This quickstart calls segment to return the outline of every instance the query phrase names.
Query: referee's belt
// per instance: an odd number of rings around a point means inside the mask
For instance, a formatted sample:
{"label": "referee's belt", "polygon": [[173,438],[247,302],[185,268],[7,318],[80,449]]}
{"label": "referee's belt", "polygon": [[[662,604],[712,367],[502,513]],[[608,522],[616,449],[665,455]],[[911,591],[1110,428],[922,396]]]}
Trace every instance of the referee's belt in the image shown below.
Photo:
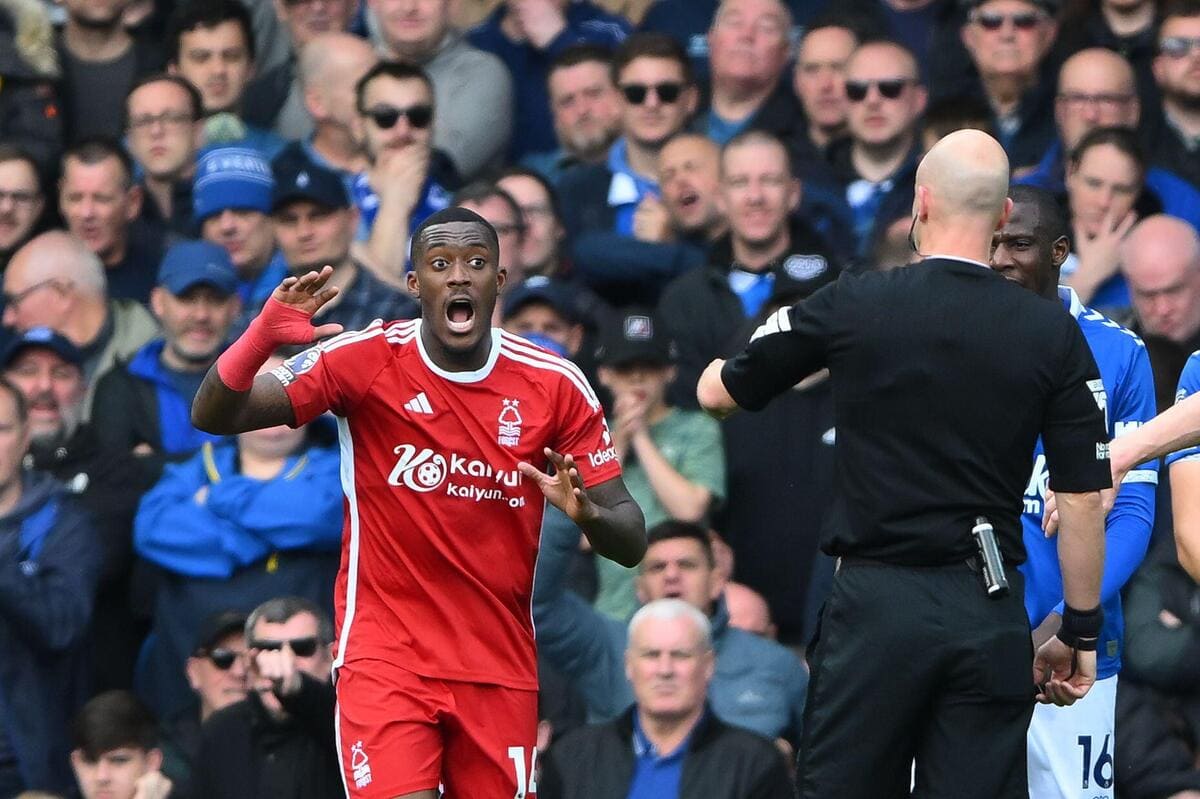
{"label": "referee's belt", "polygon": [[978,555],[972,555],[962,559],[939,564],[907,564],[895,563],[872,558],[857,556],[842,556],[837,558],[835,568],[835,574],[845,566],[868,567],[882,567],[904,569],[937,571],[966,568],[977,573],[982,573],[983,565],[981,559]]}

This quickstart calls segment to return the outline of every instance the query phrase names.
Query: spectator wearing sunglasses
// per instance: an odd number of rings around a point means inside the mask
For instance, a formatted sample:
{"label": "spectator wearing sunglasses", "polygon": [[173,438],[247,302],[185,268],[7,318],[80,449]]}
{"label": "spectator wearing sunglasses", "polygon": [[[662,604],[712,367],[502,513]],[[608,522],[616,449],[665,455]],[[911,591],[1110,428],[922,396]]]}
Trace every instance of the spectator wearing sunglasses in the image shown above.
{"label": "spectator wearing sunglasses", "polygon": [[175,784],[182,787],[189,785],[199,757],[202,724],[218,711],[247,698],[249,661],[244,629],[246,620],[245,612],[229,610],[213,614],[202,622],[195,637],[195,645],[184,666],[187,680],[195,696],[195,702],[166,720],[160,727],[162,733],[163,771]]}
{"label": "spectator wearing sunglasses", "polygon": [[969,16],[961,29],[961,38],[974,64],[979,83],[964,92],[962,86],[954,86],[954,94],[984,94],[994,113],[993,126],[1014,170],[1036,164],[1054,139],[1053,116],[1053,65],[1046,62],[1059,30],[1053,15],[1058,12],[1059,0],[970,0]]}
{"label": "spectator wearing sunglasses", "polygon": [[559,185],[564,225],[572,243],[572,261],[583,279],[613,305],[655,304],[662,283],[696,265],[694,260],[682,259],[676,249],[638,235],[638,218],[661,211],[657,158],[664,145],[676,134],[685,129],[697,107],[699,93],[693,84],[690,60],[679,43],[663,34],[637,33],[627,39],[613,56],[612,76],[620,92],[621,136],[614,142],[603,165],[582,164],[567,170]]}
{"label": "spectator wearing sunglasses", "polygon": [[1153,61],[1153,73],[1162,97],[1159,107],[1149,107],[1144,110],[1146,143],[1153,162],[1177,173],[1196,186],[1200,186],[1200,112],[1200,0],[1173,0],[1166,4],[1157,36],[1157,54]]}
{"label": "spectator wearing sunglasses", "polygon": [[[334,734],[335,697],[331,681],[333,627],[328,614],[305,598],[285,597],[268,600],[253,610],[246,622],[246,640],[251,652],[250,692],[246,699],[213,714],[202,730],[201,754],[195,784],[196,796],[228,799],[253,799],[261,796],[324,799],[345,794]],[[369,741],[361,763],[350,764],[356,768],[370,764]]]}
{"label": "spectator wearing sunglasses", "polygon": [[919,146],[917,126],[926,105],[927,93],[919,81],[917,60],[904,46],[894,42],[880,40],[864,44],[855,51],[846,65],[845,85],[849,138],[832,147],[828,157],[852,214],[856,257],[867,260],[875,244],[892,220],[909,215],[913,194],[913,183]]}
{"label": "spectator wearing sunglasses", "polygon": [[[336,449],[326,445],[322,429],[278,427],[244,434],[223,443],[207,444],[189,460],[167,467],[161,481],[144,496],[134,523],[134,546],[137,553],[157,568],[152,637],[136,687],[163,718],[189,706],[195,699],[180,667],[194,647],[195,629],[211,614],[227,609],[248,611],[272,596],[296,595],[327,606],[331,604],[341,536],[342,500],[338,477],[339,457]],[[273,356],[263,370],[279,366],[284,359]]]}
{"label": "spectator wearing sunglasses", "polygon": [[365,255],[379,277],[399,287],[407,267],[410,233],[432,214],[449,206],[452,189],[457,188],[458,177],[450,160],[433,146],[435,113],[434,86],[422,68],[400,61],[382,61],[370,69],[355,86],[356,107],[369,167],[354,180],[352,195],[360,217],[357,238],[365,243]]}
{"label": "spectator wearing sunglasses", "polygon": [[500,58],[513,76],[515,92],[515,135],[509,149],[509,161],[516,162],[529,153],[553,150],[556,145],[547,85],[547,79],[555,58],[570,46],[586,43],[611,48],[618,46],[631,30],[630,24],[623,18],[605,11],[589,0],[534,2],[526,0],[506,0],[479,26],[469,34],[469,39],[475,46]]}
{"label": "spectator wearing sunglasses", "polygon": [[468,180],[503,162],[513,135],[513,80],[502,61],[472,45],[450,26],[450,0],[366,0],[374,27],[373,38],[386,59],[397,59],[419,65],[431,80],[437,113],[434,146],[448,154],[458,173]]}
{"label": "spectator wearing sunglasses", "polygon": [[721,146],[744,129],[762,129],[789,138],[795,125],[803,125],[800,106],[784,73],[791,50],[791,14],[781,0],[725,0],[719,8],[708,33],[711,88],[709,108],[697,118],[696,128]]}

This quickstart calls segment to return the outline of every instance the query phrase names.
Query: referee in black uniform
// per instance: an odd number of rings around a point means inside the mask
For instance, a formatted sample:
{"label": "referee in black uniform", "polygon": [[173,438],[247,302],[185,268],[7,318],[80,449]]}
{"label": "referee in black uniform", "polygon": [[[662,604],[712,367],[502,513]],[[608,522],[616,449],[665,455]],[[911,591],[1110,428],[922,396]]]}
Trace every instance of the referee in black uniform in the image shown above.
{"label": "referee in black uniform", "polygon": [[[811,677],[800,752],[799,788],[804,799],[887,799],[909,795],[912,763],[917,763],[915,796],[960,799],[1027,798],[1025,738],[1035,699],[1068,705],[1084,694],[1095,678],[1095,644],[1102,618],[1098,603],[1103,557],[1104,490],[1111,488],[1102,383],[1084,336],[1063,307],[1016,286],[988,267],[991,239],[1010,211],[1007,158],[995,140],[977,131],[960,131],[941,140],[917,169],[913,241],[923,260],[907,268],[843,277],[803,302],[771,316],[738,357],[709,365],[697,387],[700,404],[718,417],[739,408],[754,410],[824,366],[832,371],[842,518],[822,547],[841,560],[810,656]],[[1019,518],[1030,459],[1040,433],[1060,511],[1060,552],[1066,602],[1062,630],[1034,655],[1017,565],[1025,559]],[[989,594],[979,543],[992,526],[1008,590],[994,573]]]}

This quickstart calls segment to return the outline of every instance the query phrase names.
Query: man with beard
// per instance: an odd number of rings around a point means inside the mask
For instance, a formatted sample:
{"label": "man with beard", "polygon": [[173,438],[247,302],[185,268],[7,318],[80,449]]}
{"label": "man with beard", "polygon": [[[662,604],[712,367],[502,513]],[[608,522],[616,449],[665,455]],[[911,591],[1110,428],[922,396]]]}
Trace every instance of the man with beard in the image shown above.
{"label": "man with beard", "polygon": [[185,242],[170,247],[159,269],[158,284],[151,293],[151,306],[162,327],[164,336],[145,345],[128,361],[104,377],[96,388],[95,415],[104,422],[97,429],[103,447],[113,451],[132,452],[140,457],[148,473],[158,475],[165,459],[178,460],[194,453],[205,441],[218,440],[192,427],[188,410],[205,373],[223,349],[231,325],[240,311],[237,275],[226,249],[209,242]]}
{"label": "man with beard", "polygon": [[123,131],[122,111],[126,96],[138,79],[160,69],[163,64],[163,54],[155,43],[146,38],[135,38],[122,23],[122,16],[130,0],[66,0],[63,4],[68,17],[59,37],[58,49],[62,72],[59,94],[61,98],[68,145],[95,136],[119,137]]}
{"label": "man with beard", "polygon": [[141,494],[154,482],[139,473],[130,452],[102,448],[93,426],[83,422],[83,403],[87,385],[82,368],[83,353],[65,337],[46,327],[35,327],[13,340],[0,361],[4,377],[16,387],[27,403],[31,441],[25,460],[27,468],[55,477],[89,512],[103,556],[100,583],[93,619],[92,685],[95,690],[128,687],[141,637],[127,603],[131,559],[130,536],[133,515]]}
{"label": "man with beard", "polygon": [[430,78],[421,68],[407,63],[383,61],[374,66],[356,84],[355,93],[360,129],[370,166],[355,179],[352,195],[360,216],[358,239],[366,242],[366,255],[379,277],[400,287],[406,267],[410,234],[427,216],[450,205],[450,191],[457,187],[458,180],[452,164],[442,152],[433,148],[434,90]]}

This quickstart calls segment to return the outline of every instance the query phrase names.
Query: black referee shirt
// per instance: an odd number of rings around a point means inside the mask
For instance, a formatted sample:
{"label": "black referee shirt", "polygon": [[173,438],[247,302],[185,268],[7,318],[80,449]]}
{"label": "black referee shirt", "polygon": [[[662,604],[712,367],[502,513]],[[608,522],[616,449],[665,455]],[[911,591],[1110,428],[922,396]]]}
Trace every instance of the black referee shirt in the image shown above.
{"label": "black referee shirt", "polygon": [[798,305],[778,311],[755,333],[749,347],[723,367],[723,383],[739,406],[753,411],[822,366],[831,368],[837,441],[837,472],[843,503],[844,523],[832,525],[822,548],[833,555],[867,557],[903,565],[939,565],[970,557],[976,550],[970,531],[978,514],[989,518],[996,530],[1007,563],[1024,562],[1020,520],[1023,494],[1037,437],[1042,434],[1052,490],[1081,493],[1111,487],[1104,391],[1099,372],[1078,325],[1060,303],[1037,296],[981,264],[965,260],[937,257],[887,272],[847,274]]}

